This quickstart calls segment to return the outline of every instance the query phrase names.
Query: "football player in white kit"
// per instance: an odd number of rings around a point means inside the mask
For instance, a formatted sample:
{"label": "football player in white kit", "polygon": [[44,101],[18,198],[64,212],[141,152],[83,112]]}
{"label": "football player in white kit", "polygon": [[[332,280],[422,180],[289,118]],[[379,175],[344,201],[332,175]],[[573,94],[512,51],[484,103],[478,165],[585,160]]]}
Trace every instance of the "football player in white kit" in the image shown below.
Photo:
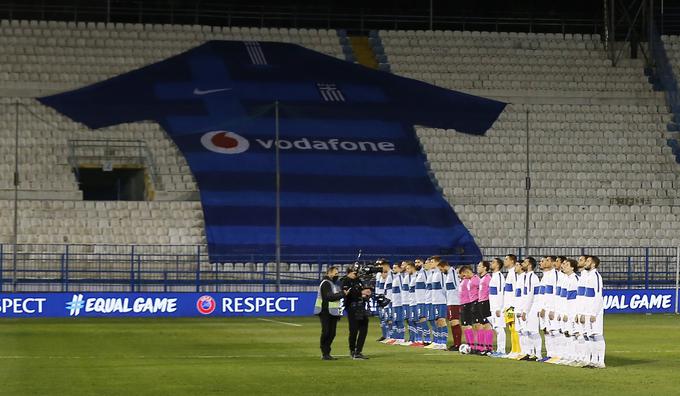
{"label": "football player in white kit", "polygon": [[432,273],[431,277],[432,291],[431,303],[434,317],[433,329],[433,342],[429,347],[430,349],[447,350],[447,339],[448,337],[446,321],[447,315],[447,301],[445,280],[444,275],[439,268],[439,264],[443,262],[440,256],[434,256],[428,259],[431,267]]}
{"label": "football player in white kit", "polygon": [[585,332],[588,337],[588,343],[591,343],[589,366],[596,368],[605,368],[605,354],[606,346],[603,332],[604,328],[603,323],[604,312],[603,282],[598,270],[600,263],[600,259],[596,256],[591,256],[587,258],[586,267],[589,271],[588,280],[585,293],[586,299],[586,313],[580,317],[581,322],[585,325]]}
{"label": "football player in white kit", "polygon": [[404,337],[405,333],[404,328],[404,315],[402,295],[402,269],[400,261],[393,264],[392,283],[392,302],[391,300],[392,312],[393,336],[394,342],[390,344],[400,344],[404,342]]}
{"label": "football player in white kit", "polygon": [[506,325],[509,331],[511,343],[511,351],[505,356],[508,358],[517,358],[520,354],[519,337],[516,328],[514,309],[515,303],[515,290],[517,279],[517,274],[515,268],[517,265],[517,259],[515,255],[511,254],[505,256],[504,261],[504,268],[507,272],[504,289],[503,311],[505,316]]}
{"label": "football player in white kit", "polygon": [[540,283],[540,295],[541,293],[539,316],[539,328],[543,330],[546,350],[546,357],[539,360],[544,362],[550,359],[554,354],[554,343],[555,333],[558,329],[554,323],[555,319],[554,307],[557,279],[557,272],[554,268],[557,258],[553,256],[546,256],[540,261],[540,266],[543,273]]}
{"label": "football player in white kit", "polygon": [[535,273],[536,261],[533,257],[526,257],[522,263],[522,276],[518,278],[518,283],[522,288],[519,306],[519,312],[518,319],[519,321],[521,350],[524,355],[520,360],[526,360],[535,361],[542,358],[542,344],[539,329],[538,313],[541,301],[537,301],[537,295],[540,290],[540,286],[539,279]]}
{"label": "football player in white kit", "polygon": [[501,271],[503,266],[503,261],[499,258],[494,258],[491,262],[492,275],[489,290],[489,301],[491,313],[491,318],[490,322],[496,334],[496,351],[491,354],[492,357],[501,357],[505,356],[506,340],[506,335],[505,330],[506,326],[504,312],[504,301],[505,279]]}
{"label": "football player in white kit", "polygon": [[586,266],[587,256],[582,255],[578,259],[578,264],[577,273],[578,277],[577,288],[577,293],[573,309],[575,313],[575,321],[573,339],[573,346],[575,353],[574,365],[583,366],[588,365],[590,358],[590,353],[589,349],[590,343],[587,343],[586,326],[579,320],[581,316],[585,314],[587,302],[585,296],[586,287],[590,273]]}
{"label": "football player in white kit", "polygon": [[[385,344],[391,344],[395,342],[394,335],[393,318],[392,304],[387,305],[384,309],[386,319],[387,329],[387,338],[381,342]],[[393,297],[392,294],[392,286],[393,274],[391,268],[387,273],[386,279],[384,277],[385,287],[385,297],[391,301]],[[389,269],[389,262],[384,261],[383,266],[386,262]]]}

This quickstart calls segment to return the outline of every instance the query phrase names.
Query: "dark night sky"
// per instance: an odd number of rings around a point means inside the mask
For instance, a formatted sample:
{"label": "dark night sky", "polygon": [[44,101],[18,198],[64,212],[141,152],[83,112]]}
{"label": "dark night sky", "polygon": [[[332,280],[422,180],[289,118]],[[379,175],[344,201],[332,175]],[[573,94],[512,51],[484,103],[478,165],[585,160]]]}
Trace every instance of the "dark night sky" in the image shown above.
{"label": "dark night sky", "polygon": [[[397,0],[393,1],[377,0],[370,1],[364,0],[317,0],[309,1],[291,0],[287,1],[257,0],[233,0],[229,1],[209,0],[198,1],[180,0],[111,0],[111,4],[115,6],[127,6],[134,8],[142,4],[148,7],[169,9],[170,8],[223,7],[228,4],[238,8],[268,7],[279,8],[296,6],[301,9],[329,9],[345,11],[350,10],[384,14],[406,14],[413,13],[428,14],[429,0]],[[457,0],[434,0],[435,13],[440,15],[473,16],[499,16],[515,14],[533,15],[535,17],[558,17],[563,16],[598,18],[602,13],[602,2],[598,0],[471,0],[464,1]],[[104,7],[107,0],[0,0],[0,4],[8,4],[23,5],[30,4],[45,5],[75,4],[93,6],[99,4]]]}

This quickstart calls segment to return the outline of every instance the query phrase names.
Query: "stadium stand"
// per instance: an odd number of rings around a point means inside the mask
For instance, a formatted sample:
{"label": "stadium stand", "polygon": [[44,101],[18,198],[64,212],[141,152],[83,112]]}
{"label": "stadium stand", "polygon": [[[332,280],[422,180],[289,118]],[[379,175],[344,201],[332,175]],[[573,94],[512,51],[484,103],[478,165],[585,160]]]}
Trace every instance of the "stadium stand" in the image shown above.
{"label": "stadium stand", "polygon": [[[136,24],[73,23],[50,21],[2,20],[0,24],[0,81],[1,103],[7,110],[0,115],[0,132],[4,141],[13,141],[16,109],[14,103],[19,101],[21,199],[19,210],[19,229],[18,242],[24,244],[64,243],[87,244],[205,244],[201,206],[197,199],[196,185],[184,159],[172,142],[155,123],[138,123],[102,129],[94,132],[73,122],[30,98],[37,96],[71,89],[99,81],[177,54],[208,40],[256,40],[291,42],[344,59],[335,30],[256,28]],[[141,140],[152,157],[158,177],[154,187],[155,201],[125,202],[83,202],[69,158],[69,141],[88,141],[108,143]],[[11,197],[14,156],[13,143],[0,148],[0,198],[7,199]],[[12,231],[12,201],[0,201],[0,243],[10,243]]]}
{"label": "stadium stand", "polygon": [[661,246],[680,243],[676,219],[680,212],[673,204],[678,194],[678,168],[670,148],[665,145],[664,131],[670,118],[661,93],[653,91],[644,74],[643,60],[626,59],[613,68],[597,35],[528,34],[524,33],[380,31],[379,35],[394,72],[449,88],[505,100],[511,103],[485,138],[420,127],[419,134],[435,176],[450,202],[482,246],[518,246],[524,241],[526,124],[529,116],[532,190],[531,220],[532,246]]}
{"label": "stadium stand", "polygon": [[[680,210],[677,203],[678,167],[663,132],[670,118],[661,93],[653,91],[644,74],[641,60],[625,59],[613,68],[597,35],[570,35],[436,31],[381,31],[373,36],[379,43],[380,68],[449,88],[503,100],[512,103],[485,137],[418,127],[419,136],[433,174],[451,204],[482,247],[518,247],[524,243],[526,117],[528,110],[532,167],[531,214],[532,246],[667,246],[680,244]],[[6,110],[0,113],[0,135],[4,141],[13,141],[16,104],[19,100],[21,182],[18,243],[40,244],[101,244],[83,250],[83,255],[118,252],[106,244],[197,245],[205,252],[202,212],[194,180],[183,157],[158,126],[150,123],[127,124],[94,132],[72,122],[30,98],[75,88],[163,59],[211,39],[290,41],[344,59],[346,55],[335,30],[86,23],[35,21],[0,21],[0,102]],[[142,141],[155,163],[154,200],[135,202],[83,202],[69,156],[69,140]],[[13,144],[0,146],[0,243],[11,243]],[[206,271],[233,272],[235,278],[263,280],[273,264],[264,262],[230,262],[209,265],[201,255]],[[307,269],[315,272],[317,265],[292,262],[281,267],[292,274]],[[92,256],[83,256],[83,268],[93,268]],[[190,256],[192,251],[178,250],[179,254]],[[121,259],[120,269],[130,265]],[[229,279],[223,274],[214,279]]]}

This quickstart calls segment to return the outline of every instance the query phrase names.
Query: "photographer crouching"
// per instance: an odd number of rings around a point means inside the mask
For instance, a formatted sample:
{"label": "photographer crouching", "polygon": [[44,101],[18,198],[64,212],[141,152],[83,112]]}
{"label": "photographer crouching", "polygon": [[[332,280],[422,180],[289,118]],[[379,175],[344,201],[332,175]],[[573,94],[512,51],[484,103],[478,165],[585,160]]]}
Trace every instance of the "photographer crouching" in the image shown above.
{"label": "photographer crouching", "polygon": [[362,352],[368,330],[370,312],[368,305],[371,295],[371,285],[363,281],[359,273],[362,268],[360,264],[356,263],[347,269],[347,276],[343,278],[342,287],[346,294],[344,304],[347,314],[349,325],[349,345],[351,357],[356,360],[364,360],[369,359],[362,354]]}

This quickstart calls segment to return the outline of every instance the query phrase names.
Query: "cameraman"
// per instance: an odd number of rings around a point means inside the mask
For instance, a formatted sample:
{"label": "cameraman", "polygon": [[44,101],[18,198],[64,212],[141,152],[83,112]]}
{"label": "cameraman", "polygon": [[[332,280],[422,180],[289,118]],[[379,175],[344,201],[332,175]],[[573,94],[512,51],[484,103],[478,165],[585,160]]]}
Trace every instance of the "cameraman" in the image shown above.
{"label": "cameraman", "polygon": [[358,276],[359,265],[355,264],[347,269],[347,275],[344,279],[342,285],[343,290],[347,293],[345,297],[344,304],[347,311],[349,326],[349,343],[350,353],[353,359],[358,360],[364,360],[369,359],[362,354],[363,347],[367,335],[368,329],[370,310],[366,307],[371,295],[370,285],[364,285],[362,281]]}
{"label": "cameraman", "polygon": [[341,318],[342,314],[340,306],[340,301],[347,293],[347,291],[340,290],[335,283],[338,281],[338,269],[335,267],[329,267],[320,285],[315,305],[314,314],[319,316],[321,323],[321,328],[320,346],[322,354],[322,360],[338,360],[330,355],[331,349],[331,345],[336,335],[337,321]]}

